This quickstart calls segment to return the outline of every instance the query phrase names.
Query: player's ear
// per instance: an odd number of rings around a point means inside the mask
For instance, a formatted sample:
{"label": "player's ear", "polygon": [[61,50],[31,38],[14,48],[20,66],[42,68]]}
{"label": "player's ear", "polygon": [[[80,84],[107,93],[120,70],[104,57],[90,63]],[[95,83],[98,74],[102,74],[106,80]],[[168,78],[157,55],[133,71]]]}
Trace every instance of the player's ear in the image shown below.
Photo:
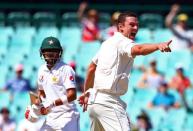
{"label": "player's ear", "polygon": [[118,31],[123,32],[123,25],[124,24],[120,23],[118,25]]}

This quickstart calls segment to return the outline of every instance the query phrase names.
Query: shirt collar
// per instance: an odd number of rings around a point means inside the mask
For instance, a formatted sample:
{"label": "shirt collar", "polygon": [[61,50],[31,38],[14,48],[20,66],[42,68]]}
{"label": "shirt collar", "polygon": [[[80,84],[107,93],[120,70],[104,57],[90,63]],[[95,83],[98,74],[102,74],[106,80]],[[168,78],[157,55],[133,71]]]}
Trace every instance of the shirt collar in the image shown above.
{"label": "shirt collar", "polygon": [[117,36],[121,38],[123,38],[127,40],[129,41],[127,42],[135,42],[133,40],[126,37],[122,34],[122,33],[118,32],[113,33],[116,35],[114,36]]}
{"label": "shirt collar", "polygon": [[51,70],[49,70],[47,66],[46,65],[45,63],[44,67],[44,71],[48,72],[53,70],[57,68],[61,63],[63,61],[59,60],[58,60],[54,66],[53,66]]}

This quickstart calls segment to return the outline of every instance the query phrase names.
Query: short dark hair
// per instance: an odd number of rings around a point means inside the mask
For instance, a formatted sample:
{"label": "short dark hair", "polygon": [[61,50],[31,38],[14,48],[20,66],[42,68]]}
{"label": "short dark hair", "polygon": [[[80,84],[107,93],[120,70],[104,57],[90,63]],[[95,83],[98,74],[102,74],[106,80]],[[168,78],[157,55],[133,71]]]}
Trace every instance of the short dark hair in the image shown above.
{"label": "short dark hair", "polygon": [[128,17],[137,17],[137,15],[135,13],[131,12],[123,12],[125,13],[121,13],[118,18],[117,22],[117,26],[119,23],[124,23],[127,16]]}
{"label": "short dark hair", "polygon": [[0,112],[2,114],[6,113],[9,114],[10,113],[8,108],[4,107],[3,107]]}
{"label": "short dark hair", "polygon": [[178,67],[176,70],[183,73],[184,71],[185,70],[181,67]]}

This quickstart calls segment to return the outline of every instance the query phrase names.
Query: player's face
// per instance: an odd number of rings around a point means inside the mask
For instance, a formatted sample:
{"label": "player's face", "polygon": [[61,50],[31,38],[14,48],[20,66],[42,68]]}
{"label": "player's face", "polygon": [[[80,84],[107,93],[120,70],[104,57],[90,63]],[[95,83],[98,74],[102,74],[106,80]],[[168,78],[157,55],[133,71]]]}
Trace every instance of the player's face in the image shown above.
{"label": "player's face", "polygon": [[179,21],[178,24],[179,25],[184,29],[187,27],[186,21]]}
{"label": "player's face", "polygon": [[130,39],[134,40],[136,35],[138,31],[138,25],[139,27],[138,23],[138,19],[135,17],[126,17],[126,19],[123,25],[122,23],[121,26],[118,27],[121,29],[119,29],[122,33],[122,34]]}
{"label": "player's face", "polygon": [[165,87],[161,85],[160,84],[159,91],[159,92],[164,93],[168,92],[167,91],[167,87]]}
{"label": "player's face", "polygon": [[22,77],[23,70],[22,72],[22,70],[20,71],[16,71],[16,73],[18,78]]}
{"label": "player's face", "polygon": [[42,53],[48,67],[48,68],[52,68],[59,59],[60,57],[60,52],[58,51],[45,51]]}

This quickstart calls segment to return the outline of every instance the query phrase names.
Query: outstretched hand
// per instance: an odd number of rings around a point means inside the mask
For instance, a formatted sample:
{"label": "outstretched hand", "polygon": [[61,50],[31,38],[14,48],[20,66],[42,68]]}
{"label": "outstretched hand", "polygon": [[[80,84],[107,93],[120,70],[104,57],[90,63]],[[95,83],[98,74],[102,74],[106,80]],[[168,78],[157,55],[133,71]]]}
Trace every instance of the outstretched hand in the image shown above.
{"label": "outstretched hand", "polygon": [[79,6],[79,7],[81,10],[85,10],[87,8],[88,4],[87,2],[82,2]]}
{"label": "outstretched hand", "polygon": [[172,41],[171,39],[170,41],[161,43],[158,45],[158,49],[162,52],[171,52],[171,51],[170,47],[169,47]]}
{"label": "outstretched hand", "polygon": [[172,4],[171,11],[172,11],[176,13],[180,10],[180,6],[178,4],[174,4],[173,6]]}
{"label": "outstretched hand", "polygon": [[80,106],[83,107],[83,111],[84,113],[87,109],[89,96],[90,95],[88,91],[87,93],[83,93],[78,99]]}

